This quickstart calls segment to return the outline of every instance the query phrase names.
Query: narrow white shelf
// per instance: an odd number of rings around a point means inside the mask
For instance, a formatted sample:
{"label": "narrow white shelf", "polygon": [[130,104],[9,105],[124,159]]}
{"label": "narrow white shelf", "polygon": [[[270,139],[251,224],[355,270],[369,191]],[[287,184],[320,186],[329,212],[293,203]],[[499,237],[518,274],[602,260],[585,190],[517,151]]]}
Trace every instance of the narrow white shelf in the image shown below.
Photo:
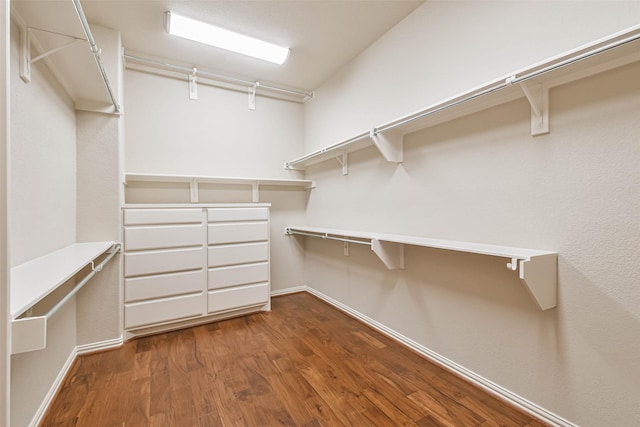
{"label": "narrow white shelf", "polygon": [[261,186],[280,186],[299,187],[305,190],[315,188],[315,182],[311,180],[281,179],[267,178],[241,177],[229,177],[211,176],[189,175],[159,174],[133,173],[125,173],[125,184],[131,182],[180,182],[190,184],[191,200],[192,203],[198,203],[199,199],[199,190],[198,183],[234,185],[252,185],[252,200],[255,204],[259,202],[259,192]]}
{"label": "narrow white shelf", "polygon": [[531,107],[531,130],[532,136],[549,133],[549,89],[574,81],[632,63],[640,60],[640,24],[617,33],[499,78],[465,92],[419,110],[413,113],[365,131],[350,138],[328,146],[285,163],[285,169],[296,170],[304,170],[309,166],[335,157],[343,167],[343,174],[347,174],[349,153],[375,145],[385,159],[390,162],[401,163],[403,159],[403,139],[405,135],[524,97],[528,100]]}
{"label": "narrow white shelf", "polygon": [[554,307],[558,304],[556,299],[557,289],[557,253],[550,251],[485,244],[410,236],[357,231],[339,230],[327,228],[303,226],[286,227],[285,234],[307,236],[339,241],[369,245],[374,252],[389,269],[404,269],[404,245],[410,245],[493,256],[505,258],[509,261],[506,267],[514,271],[518,270],[519,277],[526,286],[527,290],[541,310],[546,310]]}
{"label": "narrow white shelf", "polygon": [[112,240],[103,242],[81,243],[74,244],[17,266],[11,269],[11,313],[13,320],[36,304],[72,277],[98,257],[108,251],[115,244]]}

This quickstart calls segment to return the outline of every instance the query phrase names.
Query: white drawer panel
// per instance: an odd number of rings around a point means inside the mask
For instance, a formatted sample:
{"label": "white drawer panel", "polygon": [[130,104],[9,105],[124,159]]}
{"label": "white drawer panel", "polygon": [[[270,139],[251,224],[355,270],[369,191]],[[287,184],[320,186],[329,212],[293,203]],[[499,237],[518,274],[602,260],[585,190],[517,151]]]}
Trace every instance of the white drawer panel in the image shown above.
{"label": "white drawer panel", "polygon": [[237,264],[260,262],[268,260],[268,242],[261,242],[259,243],[249,243],[229,245],[223,245],[213,246],[208,248],[208,261],[209,267],[214,267]]}
{"label": "white drawer panel", "polygon": [[126,227],[124,233],[124,242],[126,251],[137,250],[163,248],[203,245],[204,225],[198,224],[192,225],[181,225],[141,227]]}
{"label": "white drawer panel", "polygon": [[269,268],[268,263],[264,262],[265,263],[249,264],[209,269],[208,274],[208,289],[214,289],[253,283],[269,281]]}
{"label": "white drawer panel", "polygon": [[145,276],[125,279],[125,302],[129,302],[180,295],[202,291],[203,283],[203,271],[192,271],[188,272],[175,273],[151,276]]}
{"label": "white drawer panel", "polygon": [[202,248],[189,248],[187,249],[181,249],[165,250],[131,253],[125,253],[124,266],[124,273],[125,277],[171,272],[200,269],[203,268],[203,252]]}
{"label": "white drawer panel", "polygon": [[202,315],[203,299],[202,301],[203,293],[181,296],[151,301],[125,304],[124,320],[126,329],[163,322],[199,316]]}
{"label": "white drawer panel", "polygon": [[208,313],[220,312],[265,303],[269,300],[269,288],[268,283],[262,283],[260,284],[250,285],[211,291],[208,294]]}
{"label": "white drawer panel", "polygon": [[131,225],[156,224],[184,223],[201,223],[203,219],[203,214],[202,209],[124,209],[124,225]]}
{"label": "white drawer panel", "polygon": [[208,209],[208,221],[211,222],[235,221],[256,220],[268,220],[268,208],[264,207],[259,208],[222,208]]}
{"label": "white drawer panel", "polygon": [[246,223],[227,223],[209,224],[208,229],[208,244],[214,244],[233,243],[257,241],[264,241],[268,240],[268,234],[269,230],[267,222],[248,222]]}

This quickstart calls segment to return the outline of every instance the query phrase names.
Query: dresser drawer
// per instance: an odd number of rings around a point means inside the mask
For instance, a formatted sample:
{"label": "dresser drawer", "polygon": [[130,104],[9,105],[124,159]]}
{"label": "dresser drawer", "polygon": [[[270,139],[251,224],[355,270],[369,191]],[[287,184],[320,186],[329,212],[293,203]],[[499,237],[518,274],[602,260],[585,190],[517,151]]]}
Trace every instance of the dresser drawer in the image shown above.
{"label": "dresser drawer", "polygon": [[194,270],[203,268],[203,248],[187,248],[183,249],[162,250],[130,253],[125,253],[124,258],[124,273],[125,277],[139,276],[143,275]]}
{"label": "dresser drawer", "polygon": [[126,329],[194,317],[202,315],[203,305],[203,293],[174,297],[157,300],[125,304],[124,320]]}
{"label": "dresser drawer", "polygon": [[125,227],[124,234],[124,243],[126,251],[193,246],[202,246],[203,242],[204,228],[204,224],[194,224],[190,225],[145,226],[141,227]]}
{"label": "dresser drawer", "polygon": [[217,223],[208,225],[208,244],[214,244],[249,242],[264,241],[268,240],[269,228],[267,221],[263,222],[229,223]]}
{"label": "dresser drawer", "polygon": [[124,225],[151,225],[156,224],[189,223],[202,223],[204,215],[202,209],[124,209]]}
{"label": "dresser drawer", "polygon": [[203,291],[203,270],[150,276],[145,276],[125,279],[125,302],[132,302],[136,301],[188,294],[200,291]]}
{"label": "dresser drawer", "polygon": [[269,215],[269,210],[265,207],[258,208],[222,208],[208,209],[207,216],[209,222],[246,221],[267,220]]}
{"label": "dresser drawer", "polygon": [[216,267],[247,263],[251,263],[267,261],[269,252],[268,242],[262,242],[258,243],[248,243],[228,245],[222,245],[212,246],[208,248],[208,267]]}
{"label": "dresser drawer", "polygon": [[257,284],[209,291],[208,296],[208,312],[213,313],[227,311],[266,303],[269,299],[269,287],[268,283]]}
{"label": "dresser drawer", "polygon": [[269,266],[267,262],[252,264],[245,264],[227,267],[211,268],[208,272],[208,289],[215,289],[247,284],[269,281]]}

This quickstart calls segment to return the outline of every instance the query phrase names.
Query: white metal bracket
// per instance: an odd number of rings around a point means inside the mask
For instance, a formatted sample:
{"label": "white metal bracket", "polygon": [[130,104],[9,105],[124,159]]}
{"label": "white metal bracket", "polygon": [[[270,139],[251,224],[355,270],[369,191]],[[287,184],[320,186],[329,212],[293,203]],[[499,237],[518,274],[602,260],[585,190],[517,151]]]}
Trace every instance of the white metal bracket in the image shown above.
{"label": "white metal bracket", "polygon": [[192,179],[191,181],[190,179],[190,202],[193,203],[198,203],[199,201],[199,187],[198,182],[196,179]]}
{"label": "white metal bracket", "polygon": [[257,203],[259,202],[259,191],[260,183],[257,181],[256,181],[252,183],[252,202]]}
{"label": "white metal bracket", "polygon": [[396,131],[391,131],[383,133],[378,131],[376,128],[370,129],[370,137],[385,159],[387,162],[403,163],[403,133]]}
{"label": "white metal bracket", "polygon": [[254,111],[256,110],[256,93],[257,85],[253,85],[253,86],[248,87],[248,106],[249,110]]}
{"label": "white metal bracket", "polygon": [[[523,81],[518,83],[517,83],[520,87],[525,95],[531,107],[531,132],[532,136],[546,134],[550,132],[549,125],[549,88],[541,84],[531,82]],[[512,84],[515,80],[515,75],[506,80],[507,84]]]}
{"label": "white metal bracket", "polygon": [[348,155],[346,151],[342,153],[342,155],[336,157],[336,159],[340,164],[342,167],[342,174],[344,175],[348,175]]}
{"label": "white metal bracket", "polygon": [[375,238],[371,240],[371,248],[389,270],[404,269],[404,245],[400,243],[384,241]]}
{"label": "white metal bracket", "polygon": [[506,265],[509,270],[515,271],[519,269],[519,277],[530,295],[534,300],[540,309],[545,310],[557,306],[557,254],[549,254],[523,259],[514,258]]}
{"label": "white metal bracket", "polygon": [[189,99],[192,100],[198,100],[198,96],[197,75],[197,69],[198,68],[194,67],[191,74],[189,76]]}
{"label": "white metal bracket", "polygon": [[31,28],[20,28],[19,53],[20,51],[19,60],[19,70],[21,79],[27,83],[31,82],[31,64],[32,64],[74,44],[80,41],[86,41],[86,40],[72,36],[56,33],[56,34],[67,37],[72,38],[71,41],[41,54],[34,58],[31,58]]}

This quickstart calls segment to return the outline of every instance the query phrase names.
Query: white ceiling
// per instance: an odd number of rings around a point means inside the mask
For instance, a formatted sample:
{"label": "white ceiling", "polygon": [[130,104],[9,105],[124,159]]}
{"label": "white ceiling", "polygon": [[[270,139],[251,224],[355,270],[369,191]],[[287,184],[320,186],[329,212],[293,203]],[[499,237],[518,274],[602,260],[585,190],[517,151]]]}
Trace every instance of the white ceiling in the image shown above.
{"label": "white ceiling", "polygon": [[[162,59],[212,72],[275,84],[295,89],[313,90],[317,87],[425,1],[423,0],[211,0],[205,1],[159,0],[126,1],[122,0],[83,0],[82,3],[88,22],[121,31],[124,48],[129,52]],[[289,59],[282,65],[276,65],[168,35],[163,28],[164,12],[169,10],[291,48]]]}

